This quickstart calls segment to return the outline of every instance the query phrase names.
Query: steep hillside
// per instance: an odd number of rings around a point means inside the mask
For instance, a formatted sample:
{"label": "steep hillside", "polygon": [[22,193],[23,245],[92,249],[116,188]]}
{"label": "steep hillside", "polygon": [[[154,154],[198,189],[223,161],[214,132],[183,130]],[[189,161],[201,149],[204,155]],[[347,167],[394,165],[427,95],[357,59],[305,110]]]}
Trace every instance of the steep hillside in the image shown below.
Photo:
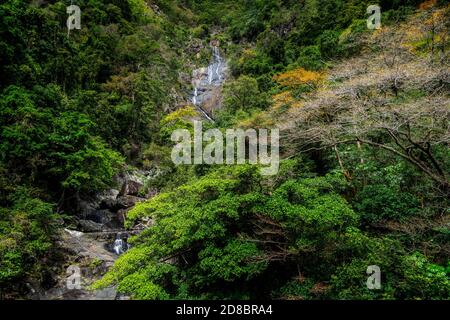
{"label": "steep hillside", "polygon": [[[367,23],[369,0],[268,0],[246,1],[222,0],[119,0],[37,1],[5,0],[0,5],[0,299],[279,299],[306,300],[337,299],[449,299],[450,92],[450,6],[448,1],[381,1],[381,28],[372,30]],[[229,129],[280,129],[280,163],[275,175],[261,175],[261,164],[206,164],[177,165],[173,159],[174,132],[191,135],[196,129],[193,120],[202,121],[203,129],[214,133],[214,143]],[[67,6],[77,3],[81,10],[81,29],[66,30]],[[75,290],[66,286],[70,270],[81,270],[81,287]],[[214,151],[218,158],[226,152]],[[275,147],[274,141],[263,146]]]}
{"label": "steep hillside", "polygon": [[[114,187],[113,176],[128,170],[126,166],[143,166],[145,150],[158,139],[159,121],[163,115],[189,99],[191,70],[197,61],[196,54],[204,45],[193,37],[194,16],[189,10],[174,3],[157,2],[148,4],[144,1],[76,1],[81,10],[81,29],[68,31],[66,26],[68,1],[32,1],[10,0],[0,4],[0,228],[0,295],[23,294],[30,290],[24,282],[48,282],[49,267],[54,263],[51,254],[58,237],[57,229],[76,226],[72,218],[79,214],[81,201],[99,191]],[[211,56],[206,49],[204,55]]]}
{"label": "steep hillside", "polygon": [[[215,126],[223,130],[231,126],[250,128],[280,127],[282,134],[281,146],[283,159],[279,173],[273,177],[262,177],[253,166],[204,167],[183,170],[181,184],[179,177],[162,188],[163,192],[146,202],[139,204],[127,214],[127,225],[132,226],[142,219],[151,219],[155,224],[131,240],[133,248],[119,259],[111,270],[95,287],[100,288],[116,284],[119,291],[138,299],[217,299],[228,298],[339,299],[448,299],[450,287],[448,279],[449,244],[448,240],[449,144],[449,6],[437,7],[433,1],[414,8],[402,7],[395,13],[406,12],[401,21],[388,19],[380,30],[365,30],[361,21],[342,23],[343,29],[335,31],[335,45],[312,48],[306,42],[298,43],[300,55],[295,63],[277,62],[268,50],[277,40],[264,40],[263,34],[274,31],[273,21],[263,15],[267,2],[249,5],[265,24],[253,34],[240,35],[227,48],[236,79],[228,82],[223,90],[224,107],[219,113]],[[191,128],[189,108],[166,117],[171,128]],[[366,271],[371,266],[380,267],[383,286],[374,291],[366,285]],[[281,36],[278,49],[285,50],[297,25],[293,23],[286,37]],[[222,2],[243,19],[248,8],[235,9],[229,2]],[[326,60],[319,57],[334,46],[340,50]],[[222,27],[238,21],[224,18]],[[222,36],[235,36],[231,27]]]}

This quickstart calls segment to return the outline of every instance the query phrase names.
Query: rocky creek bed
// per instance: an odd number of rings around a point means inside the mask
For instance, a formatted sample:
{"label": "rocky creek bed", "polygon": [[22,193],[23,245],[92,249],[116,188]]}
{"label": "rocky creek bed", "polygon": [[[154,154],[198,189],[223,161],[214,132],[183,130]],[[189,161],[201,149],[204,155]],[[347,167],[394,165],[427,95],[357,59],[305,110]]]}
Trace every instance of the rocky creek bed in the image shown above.
{"label": "rocky creek bed", "polygon": [[[131,230],[125,230],[124,223],[128,211],[137,203],[154,196],[156,192],[151,190],[143,194],[144,185],[148,180],[155,176],[156,172],[135,170],[127,173],[123,173],[117,177],[115,183],[117,187],[97,194],[88,199],[81,199],[78,203],[77,214],[71,218],[71,223],[60,230],[56,242],[57,253],[49,259],[54,259],[54,266],[44,276],[40,283],[35,283],[31,281],[27,284],[29,292],[29,298],[41,300],[111,300],[128,298],[118,295],[115,287],[95,291],[89,289],[90,285],[102,277],[113,264],[115,260],[129,248],[128,240],[129,236],[136,234],[150,225],[151,221],[138,225]],[[79,283],[74,277],[79,275]]]}

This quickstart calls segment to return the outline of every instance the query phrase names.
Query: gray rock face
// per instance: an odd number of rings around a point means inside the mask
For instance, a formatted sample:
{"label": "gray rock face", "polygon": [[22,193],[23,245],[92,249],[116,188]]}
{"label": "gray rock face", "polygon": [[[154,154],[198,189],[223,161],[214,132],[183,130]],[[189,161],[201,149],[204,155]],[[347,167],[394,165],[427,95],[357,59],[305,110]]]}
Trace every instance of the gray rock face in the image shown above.
{"label": "gray rock face", "polygon": [[90,290],[89,286],[101,277],[112,265],[118,256],[108,250],[107,251],[108,241],[97,235],[87,234],[77,231],[65,229],[60,236],[58,244],[61,249],[66,251],[71,258],[70,265],[79,268],[80,274],[79,288],[73,288],[68,285],[68,276],[70,273],[63,272],[57,277],[55,286],[48,290],[37,289],[33,289],[33,299],[46,300],[114,300],[118,298],[116,287],[111,287],[100,290]]}
{"label": "gray rock face", "polygon": [[[106,262],[106,267],[109,267],[116,259],[118,257],[107,249],[110,241],[101,234],[91,234],[65,229],[60,238],[60,246],[76,256],[76,260],[82,260],[83,258],[87,258]],[[96,271],[102,271],[101,269]]]}
{"label": "gray rock face", "polygon": [[155,173],[151,171],[136,170],[132,172],[127,172],[123,173],[116,178],[116,182],[119,186],[120,191],[119,195],[132,195],[137,196],[141,190],[144,185],[146,180]]}
{"label": "gray rock face", "polygon": [[100,224],[90,220],[79,220],[78,223],[78,229],[82,232],[100,232],[103,230],[103,226]]}
{"label": "gray rock face", "polygon": [[136,203],[144,201],[146,199],[130,195],[126,195],[119,197],[117,200],[117,202],[120,208],[125,209],[129,208],[135,205]]}
{"label": "gray rock face", "polygon": [[120,192],[118,190],[114,189],[109,189],[97,194],[96,198],[98,202],[101,207],[114,207],[117,198]]}
{"label": "gray rock face", "polygon": [[96,232],[114,230],[119,230],[123,229],[126,213],[137,203],[145,200],[150,197],[155,195],[155,192],[148,192],[143,196],[139,196],[142,189],[145,184],[145,181],[157,173],[150,171],[146,171],[137,170],[130,172],[125,172],[114,178],[118,189],[110,189],[99,193],[89,200],[81,200],[78,205],[79,206],[78,225],[80,231],[87,232]]}
{"label": "gray rock face", "polygon": [[[127,299],[126,296],[117,295],[116,287],[112,287],[94,291],[89,290],[89,286],[104,275],[121,253],[122,254],[129,249],[128,238],[130,233],[124,229],[124,222],[128,211],[137,203],[146,199],[138,196],[147,179],[156,173],[154,172],[137,171],[123,173],[115,179],[117,188],[103,191],[90,199],[79,200],[78,205],[78,215],[75,219],[77,230],[65,229],[59,238],[58,248],[66,258],[64,262],[64,268],[60,265],[49,275],[52,285],[48,290],[37,284],[30,285],[30,298],[34,299],[55,300],[102,300]],[[65,268],[69,265],[79,267],[81,271],[81,288],[73,289],[68,288],[67,283],[68,275]],[[131,232],[137,233],[149,225],[142,225]],[[148,196],[154,196],[153,192],[148,192]]]}
{"label": "gray rock face", "polygon": [[143,185],[144,184],[139,181],[133,180],[128,180],[127,183],[124,184],[123,189],[120,193],[123,195],[132,195],[137,196]]}

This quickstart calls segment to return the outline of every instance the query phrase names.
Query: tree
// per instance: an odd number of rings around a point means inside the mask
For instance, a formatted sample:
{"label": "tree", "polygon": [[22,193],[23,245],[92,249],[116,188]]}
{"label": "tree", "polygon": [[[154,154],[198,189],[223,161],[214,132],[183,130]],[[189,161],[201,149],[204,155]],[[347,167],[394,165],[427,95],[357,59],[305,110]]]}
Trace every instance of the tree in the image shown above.
{"label": "tree", "polygon": [[265,94],[259,91],[257,80],[248,76],[240,76],[237,80],[227,83],[224,87],[223,96],[224,94],[224,106],[228,109],[234,111],[241,109],[244,110],[250,110],[254,108],[265,109],[268,105],[268,100]]}
{"label": "tree", "polygon": [[60,101],[67,101],[56,87],[49,86],[45,88],[35,89],[41,95],[13,86],[7,88],[0,99],[0,112],[1,116],[0,125],[2,129],[0,147],[1,156],[0,160],[11,172],[26,176],[40,184],[52,183],[51,191],[61,195],[60,189],[70,189],[76,191],[98,190],[106,187],[122,163],[122,159],[119,154],[107,148],[105,143],[98,137],[91,135],[93,123],[84,115],[73,111],[60,111],[65,108]]}
{"label": "tree", "polygon": [[0,208],[0,297],[4,290],[9,290],[27,275],[31,274],[44,268],[42,261],[45,256],[53,245],[52,238],[57,226],[56,222],[59,216],[53,212],[53,206],[49,203],[43,201],[35,197],[34,192],[25,188],[17,188],[15,192],[9,195],[9,199],[12,203],[11,208]]}
{"label": "tree", "polygon": [[[319,143],[322,147],[337,149],[339,145],[353,143],[383,150],[406,160],[448,192],[449,188],[448,168],[446,163],[439,154],[449,143],[449,120],[448,97],[444,94],[447,81],[438,64],[430,64],[421,57],[408,50],[404,34],[393,28],[387,28],[375,34],[371,41],[376,46],[381,46],[383,50],[379,56],[369,58],[372,64],[368,68],[368,61],[360,58],[341,65],[340,69],[334,71],[336,78],[345,80],[336,86],[330,86],[326,91],[323,87],[319,96],[314,96],[305,103],[303,107],[292,111],[297,115],[293,116],[301,131],[297,126],[294,133],[287,135],[291,141],[301,140],[300,144],[307,149],[308,147],[317,148]],[[285,76],[286,81],[296,82],[294,76]],[[303,74],[299,74],[300,82]],[[337,152],[338,161],[341,158]]]}
{"label": "tree", "polygon": [[274,76],[274,80],[283,86],[290,88],[297,88],[300,86],[304,85],[308,86],[313,89],[317,87],[316,86],[323,78],[323,74],[318,72],[305,70],[304,68],[296,68],[296,69],[285,72]]}

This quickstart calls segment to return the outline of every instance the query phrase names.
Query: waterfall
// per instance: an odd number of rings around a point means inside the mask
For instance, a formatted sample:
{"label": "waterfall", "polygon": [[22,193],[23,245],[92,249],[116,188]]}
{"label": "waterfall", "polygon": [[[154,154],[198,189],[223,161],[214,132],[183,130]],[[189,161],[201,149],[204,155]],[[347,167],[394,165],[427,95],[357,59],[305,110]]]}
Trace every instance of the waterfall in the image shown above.
{"label": "waterfall", "polygon": [[214,122],[214,120],[208,115],[204,109],[198,106],[197,106],[198,108],[205,117],[210,121]]}
{"label": "waterfall", "polygon": [[214,88],[222,85],[224,80],[227,68],[227,64],[220,54],[219,46],[212,45],[212,53],[213,55],[211,63],[205,68],[197,69],[193,71],[193,82],[194,88],[191,100],[192,102],[207,120],[214,121],[211,117],[202,107],[205,102],[213,98]]}
{"label": "waterfall", "polygon": [[221,65],[222,60],[220,55],[219,50],[217,46],[213,46],[214,59],[216,64],[216,74],[219,81],[220,83],[221,79],[221,75],[220,71],[222,66]]}
{"label": "waterfall", "polygon": [[198,88],[196,86],[194,89],[194,93],[192,101],[194,105],[198,105],[197,104]]}
{"label": "waterfall", "polygon": [[122,254],[124,252],[123,247],[123,240],[119,238],[115,240],[113,247],[114,252],[118,255]]}
{"label": "waterfall", "polygon": [[130,247],[130,246],[127,242],[127,241],[122,239],[121,234],[117,234],[116,238],[113,245],[113,251],[118,255],[120,255],[127,251]]}
{"label": "waterfall", "polygon": [[212,69],[213,65],[209,65],[208,68],[208,84],[212,84],[213,76],[213,71]]}

